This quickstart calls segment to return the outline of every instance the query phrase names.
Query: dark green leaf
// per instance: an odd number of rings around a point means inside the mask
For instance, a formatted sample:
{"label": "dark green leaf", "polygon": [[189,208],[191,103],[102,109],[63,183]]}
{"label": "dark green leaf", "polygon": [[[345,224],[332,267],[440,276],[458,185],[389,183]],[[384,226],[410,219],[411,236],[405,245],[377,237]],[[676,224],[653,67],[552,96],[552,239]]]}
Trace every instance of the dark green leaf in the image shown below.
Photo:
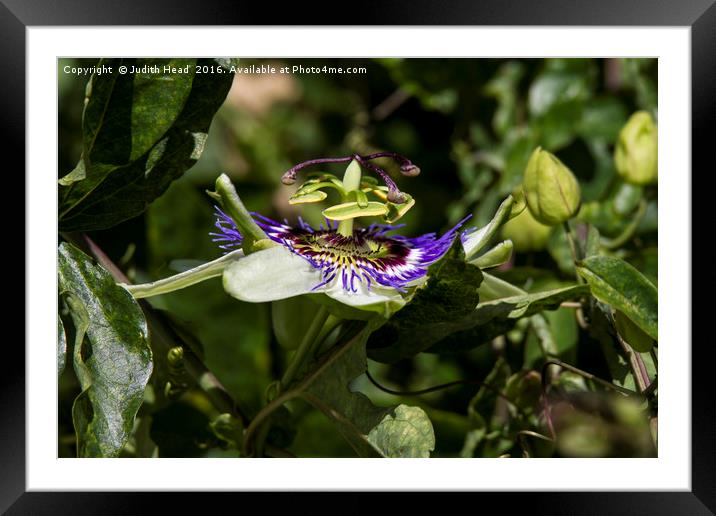
{"label": "dark green leaf", "polygon": [[586,103],[579,126],[579,131],[582,136],[587,139],[599,139],[611,143],[616,141],[619,132],[627,120],[627,112],[622,102],[615,98],[611,97],[593,99]]}
{"label": "dark green leaf", "polygon": [[562,227],[560,227],[556,230],[551,232],[547,244],[547,250],[561,271],[568,275],[574,275],[574,260],[566,233]]}
{"label": "dark green leaf", "polygon": [[78,444],[78,457],[112,457],[118,455],[128,439],[138,410],[142,402],[145,387],[152,371],[152,355],[148,342],[147,328],[143,313],[136,302],[126,290],[116,284],[108,272],[91,262],[90,258],[72,246],[62,242],[59,249],[59,287],[66,295],[77,332],[74,353],[74,367],[82,389],[73,406],[73,416]]}
{"label": "dark green leaf", "polygon": [[586,237],[584,241],[583,250],[583,254],[586,258],[599,254],[600,246],[600,235],[598,229],[594,226],[588,223],[587,228],[587,233]]}
{"label": "dark green leaf", "polygon": [[655,343],[653,339],[645,333],[642,330],[620,311],[616,311],[614,318],[615,327],[620,336],[637,352],[642,353],[648,353],[653,347]]}
{"label": "dark green leaf", "polygon": [[593,256],[581,261],[577,268],[578,273],[587,280],[593,294],[596,298],[622,312],[653,339],[658,340],[658,295],[656,287],[642,274],[636,269],[623,260],[617,258],[604,256]]}
{"label": "dark green leaf", "polygon": [[613,209],[616,214],[621,217],[628,216],[638,207],[643,195],[643,187],[629,184],[627,183],[621,183],[614,193],[613,198]]}
{"label": "dark green leaf", "polygon": [[547,70],[539,75],[533,82],[530,87],[528,100],[530,115],[537,117],[545,115],[556,106],[562,105],[574,101],[584,101],[589,95],[589,89],[587,80],[583,74],[560,70]]}
{"label": "dark green leaf", "polygon": [[[473,348],[509,331],[514,325],[516,319],[529,316],[544,310],[557,308],[561,302],[576,298],[590,291],[585,285],[576,285],[535,293],[510,294],[506,287],[502,290],[498,288],[500,281],[484,272],[485,280],[479,291],[489,290],[490,297],[496,293],[502,292],[504,296],[479,303],[474,311],[464,317],[437,325],[425,330],[423,334],[409,336],[422,343],[429,342],[426,351],[433,353],[454,352]],[[516,287],[506,284],[514,290],[520,291]]]}
{"label": "dark green leaf", "polygon": [[529,111],[534,120],[533,126],[538,129],[540,137],[540,144],[548,150],[554,151],[568,144],[575,136],[584,103],[591,93],[589,77],[584,73],[561,69],[550,69],[543,72],[531,84],[528,96],[528,105]]}
{"label": "dark green leaf", "polygon": [[494,77],[485,85],[484,90],[485,94],[495,98],[499,103],[492,120],[492,125],[496,133],[502,136],[511,128],[517,126],[517,110],[518,88],[520,80],[524,76],[525,68],[521,62],[517,61],[509,61],[502,66]]}
{"label": "dark green leaf", "polygon": [[575,363],[577,358],[577,345],[579,337],[579,331],[575,314],[575,309],[569,308],[560,308],[554,311],[547,311],[543,313],[549,324],[549,328],[555,344],[555,350],[559,358],[569,363]]}
{"label": "dark green leaf", "polygon": [[[87,103],[83,118],[83,154],[78,168],[60,182],[60,228],[67,231],[81,231],[103,229],[141,214],[154,199],[162,194],[173,180],[179,177],[198,160],[203,151],[210,123],[215,113],[224,100],[231,84],[233,75],[229,73],[227,61],[218,59],[150,59],[146,60],[114,59],[99,62],[112,67],[113,73],[92,76],[87,91]],[[118,74],[119,65],[127,66],[158,65],[159,72]],[[194,74],[194,65],[206,65],[221,69],[225,73]],[[189,67],[187,73],[164,73],[163,66]]]}
{"label": "dark green leaf", "polygon": [[512,192],[515,187],[520,184],[527,164],[532,153],[539,142],[538,136],[530,127],[518,126],[510,129],[506,134],[501,146],[501,152],[504,157],[504,166],[499,183],[499,193],[506,195]]}
{"label": "dark green leaf", "polygon": [[480,299],[477,290],[482,280],[482,274],[479,268],[465,262],[462,244],[458,240],[449,252],[439,261],[431,266],[428,272],[429,279],[426,286],[418,291],[412,301],[394,316],[370,338],[368,346],[368,356],[377,361],[391,363],[419,353],[456,329],[446,332],[444,328],[452,328],[475,309]]}

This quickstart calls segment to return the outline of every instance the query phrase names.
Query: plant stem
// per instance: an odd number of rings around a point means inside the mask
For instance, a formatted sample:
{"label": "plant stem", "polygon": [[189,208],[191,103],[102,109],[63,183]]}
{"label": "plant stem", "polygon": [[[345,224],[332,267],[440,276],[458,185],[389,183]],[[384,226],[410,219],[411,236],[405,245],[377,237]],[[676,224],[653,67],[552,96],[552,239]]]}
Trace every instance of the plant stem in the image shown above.
{"label": "plant stem", "polygon": [[616,332],[617,339],[621,346],[627,357],[639,391],[641,393],[645,392],[651,383],[647,370],[641,355],[637,352]]}
{"label": "plant stem", "polygon": [[296,374],[307,358],[311,358],[309,351],[314,348],[314,344],[329,315],[327,308],[321,305],[302,340],[281,380],[281,389],[284,390],[293,380]]}
{"label": "plant stem", "polygon": [[630,390],[608,382],[592,374],[577,368],[560,360],[551,357],[543,366],[543,379],[549,365],[556,365],[592,381],[610,390],[612,390],[628,396],[633,396],[639,394]]}
{"label": "plant stem", "polygon": [[284,392],[263,407],[247,427],[244,437],[244,450],[247,455],[253,452],[252,444],[253,436],[260,427],[268,418],[271,414],[285,403],[295,398],[300,397],[306,398],[306,390],[315,379],[315,377],[321,374],[330,364],[349,350],[360,338],[360,334],[351,335],[348,331],[344,337],[348,339],[345,342],[338,344],[332,352],[323,357],[312,372],[305,376],[290,390]]}
{"label": "plant stem", "polygon": [[280,395],[265,406],[256,416],[247,427],[244,437],[244,451],[248,456],[252,451],[251,446],[254,433],[258,430],[260,426],[264,423],[273,412],[285,403],[301,395],[301,390],[291,390]]}

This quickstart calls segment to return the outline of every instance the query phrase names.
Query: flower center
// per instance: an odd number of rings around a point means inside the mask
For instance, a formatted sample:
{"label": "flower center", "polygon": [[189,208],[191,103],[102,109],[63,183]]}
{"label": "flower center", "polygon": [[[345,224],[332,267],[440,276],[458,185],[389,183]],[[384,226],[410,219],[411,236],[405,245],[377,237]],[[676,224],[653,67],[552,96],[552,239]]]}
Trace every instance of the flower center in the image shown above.
{"label": "flower center", "polygon": [[294,251],[299,254],[321,262],[327,262],[337,264],[360,264],[368,262],[375,266],[384,266],[389,262],[402,259],[408,254],[408,248],[399,242],[390,239],[367,235],[365,230],[356,230],[353,237],[346,237],[334,231],[321,231],[309,232],[294,229],[288,233],[278,237],[290,244]]}
{"label": "flower center", "polygon": [[296,247],[306,251],[310,250],[316,253],[329,253],[337,258],[341,257],[348,258],[358,257],[369,258],[383,258],[389,255],[389,251],[387,242],[381,242],[371,238],[360,238],[360,233],[356,232],[359,238],[351,237],[345,237],[335,232],[323,231],[310,234],[303,234],[301,239],[295,243]]}

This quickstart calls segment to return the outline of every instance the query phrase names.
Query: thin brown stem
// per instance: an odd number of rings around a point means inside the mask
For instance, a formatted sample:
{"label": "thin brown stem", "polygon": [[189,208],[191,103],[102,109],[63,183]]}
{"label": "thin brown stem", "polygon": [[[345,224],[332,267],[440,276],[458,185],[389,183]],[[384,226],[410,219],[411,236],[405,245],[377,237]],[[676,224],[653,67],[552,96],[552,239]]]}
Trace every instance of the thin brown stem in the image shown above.
{"label": "thin brown stem", "polygon": [[615,385],[592,374],[557,359],[551,358],[545,362],[542,369],[543,379],[545,376],[546,370],[551,365],[556,365],[581,376],[598,384],[605,388],[627,396],[633,396],[638,394],[628,389]]}
{"label": "thin brown stem", "polygon": [[648,388],[651,383],[651,380],[646,369],[646,366],[640,354],[637,352],[616,332],[617,339],[627,357],[639,391],[641,394]]}

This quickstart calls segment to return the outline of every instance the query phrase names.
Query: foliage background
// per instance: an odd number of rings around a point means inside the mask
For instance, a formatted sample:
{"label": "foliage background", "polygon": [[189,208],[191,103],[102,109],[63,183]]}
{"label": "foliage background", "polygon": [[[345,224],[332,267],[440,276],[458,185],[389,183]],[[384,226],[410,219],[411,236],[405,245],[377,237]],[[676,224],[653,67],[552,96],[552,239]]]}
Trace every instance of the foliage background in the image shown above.
{"label": "foliage background", "polygon": [[[612,156],[616,136],[630,114],[641,108],[656,114],[657,62],[653,59],[500,59],[246,60],[241,65],[365,66],[366,74],[237,74],[227,98],[212,123],[205,151],[200,160],[142,215],[107,230],[89,234],[137,283],[173,274],[179,259],[210,261],[221,254],[207,234],[213,228],[212,202],[205,194],[221,171],[229,174],[248,208],[273,218],[295,220],[298,212],[286,202],[294,188],[280,185],[281,174],[296,163],[313,158],[389,149],[407,156],[423,170],[418,178],[397,177],[398,185],[418,201],[405,221],[404,235],[444,231],[469,212],[475,225],[487,223],[500,203],[521,180],[528,157],[537,144],[554,153],[579,177],[584,201],[579,219],[593,223],[605,239],[617,237],[634,217],[636,193],[616,178]],[[285,355],[272,337],[269,305],[242,303],[226,295],[218,278],[153,300],[152,304],[169,312],[203,343],[206,363],[232,395],[257,411],[269,382],[285,368]],[[369,362],[369,370],[384,385],[397,390],[415,390],[462,378],[484,379],[502,356],[513,372],[539,364],[538,336],[520,325],[500,339],[457,354],[422,354],[390,366]],[[464,385],[404,400],[425,409],[434,425],[437,445],[432,457],[520,455],[514,434],[501,430],[499,403],[493,399],[478,408],[483,418],[493,421],[484,436],[476,435],[467,408],[480,388]],[[163,457],[236,456],[210,431],[209,422],[218,414],[199,393],[190,391],[175,403],[155,413],[123,455],[140,456],[140,443],[156,445],[152,452]],[[543,248],[531,250],[528,237],[513,237],[518,251],[499,275],[529,291],[558,287],[575,279],[571,257],[562,233],[554,230]],[[58,65],[58,178],[73,170],[81,154],[81,120],[86,79],[62,73],[65,64],[94,66],[95,60],[59,60]],[[577,325],[573,310],[562,308],[544,314],[561,359],[602,378],[612,377],[600,345]],[[292,407],[294,421],[286,426],[291,451],[298,456],[349,457],[356,455],[322,414],[299,402]],[[657,196],[654,188],[634,238],[617,253],[657,284]],[[585,455],[597,445],[600,454],[650,455],[653,449],[634,438],[624,452],[624,436],[611,433],[606,423],[594,421],[591,427],[607,429],[554,453],[558,455]],[[76,456],[71,408],[80,386],[68,366],[59,380],[59,456]],[[375,388],[363,377],[355,385],[380,406],[402,401]],[[310,223],[320,223],[319,209],[301,212]],[[340,174],[340,167],[328,170]]]}

